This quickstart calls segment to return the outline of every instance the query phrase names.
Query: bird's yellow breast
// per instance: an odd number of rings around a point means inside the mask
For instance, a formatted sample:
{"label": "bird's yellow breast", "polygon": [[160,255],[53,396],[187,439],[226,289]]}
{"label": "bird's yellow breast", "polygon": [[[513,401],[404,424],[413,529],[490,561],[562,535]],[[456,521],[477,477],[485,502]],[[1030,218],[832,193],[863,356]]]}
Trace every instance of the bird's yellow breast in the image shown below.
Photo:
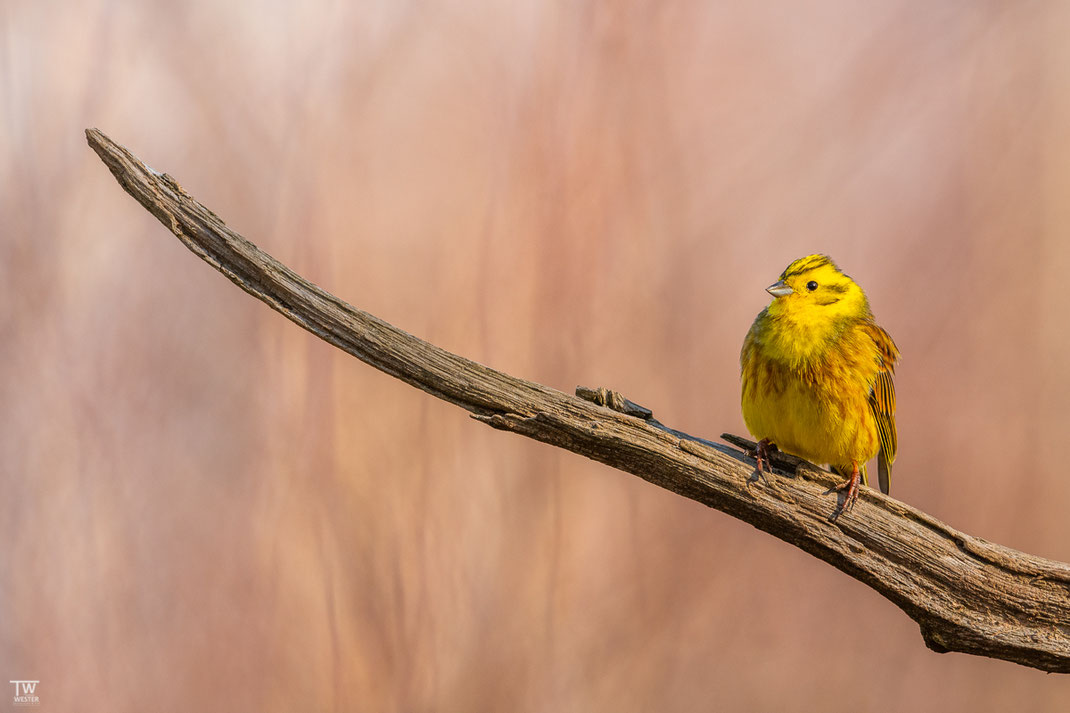
{"label": "bird's yellow breast", "polygon": [[[742,411],[747,428],[758,439],[767,438],[783,450],[813,462],[849,467],[853,461],[862,464],[877,454],[879,447],[877,426],[870,403],[870,394],[881,362],[877,347],[861,321],[848,323],[838,333],[823,335],[822,341],[807,340],[805,330],[778,330],[764,312],[755,322],[745,342],[742,356]],[[785,335],[800,342],[797,346],[779,343]]]}

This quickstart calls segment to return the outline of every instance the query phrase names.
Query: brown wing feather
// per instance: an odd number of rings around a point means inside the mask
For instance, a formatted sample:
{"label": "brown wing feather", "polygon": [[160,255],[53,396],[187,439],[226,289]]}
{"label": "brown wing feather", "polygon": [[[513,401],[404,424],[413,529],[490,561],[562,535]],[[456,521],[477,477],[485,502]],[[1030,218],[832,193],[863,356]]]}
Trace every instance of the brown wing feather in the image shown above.
{"label": "brown wing feather", "polygon": [[872,386],[869,400],[877,425],[880,448],[878,459],[878,478],[881,491],[888,494],[890,486],[891,467],[895,460],[897,449],[897,438],[895,422],[895,396],[893,378],[895,364],[899,357],[899,352],[893,340],[884,329],[875,324],[871,324],[869,332],[878,350],[879,370]]}

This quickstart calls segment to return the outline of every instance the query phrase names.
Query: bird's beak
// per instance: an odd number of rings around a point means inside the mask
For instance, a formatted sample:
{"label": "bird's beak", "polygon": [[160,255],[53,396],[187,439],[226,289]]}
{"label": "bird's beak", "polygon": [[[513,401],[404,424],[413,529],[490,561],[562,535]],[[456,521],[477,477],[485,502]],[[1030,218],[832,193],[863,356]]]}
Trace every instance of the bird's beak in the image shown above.
{"label": "bird's beak", "polygon": [[775,297],[780,297],[788,295],[792,293],[793,289],[781,280],[766,288],[766,291]]}

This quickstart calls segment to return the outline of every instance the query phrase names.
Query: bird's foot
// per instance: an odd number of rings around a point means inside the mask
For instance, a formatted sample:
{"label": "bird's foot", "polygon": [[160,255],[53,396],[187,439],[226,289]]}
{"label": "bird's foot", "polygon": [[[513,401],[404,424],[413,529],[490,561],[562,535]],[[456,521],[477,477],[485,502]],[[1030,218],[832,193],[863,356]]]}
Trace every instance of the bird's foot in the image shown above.
{"label": "bird's foot", "polygon": [[857,499],[861,480],[861,474],[857,463],[852,463],[852,471],[849,477],[844,481],[832,489],[835,491],[846,491],[844,499],[842,503],[830,519],[835,520],[839,515],[852,509]]}
{"label": "bird's foot", "polygon": [[766,472],[772,473],[771,457],[778,450],[776,445],[767,438],[764,438],[757,442],[754,454],[756,461],[756,469],[757,473],[755,479],[766,479]]}

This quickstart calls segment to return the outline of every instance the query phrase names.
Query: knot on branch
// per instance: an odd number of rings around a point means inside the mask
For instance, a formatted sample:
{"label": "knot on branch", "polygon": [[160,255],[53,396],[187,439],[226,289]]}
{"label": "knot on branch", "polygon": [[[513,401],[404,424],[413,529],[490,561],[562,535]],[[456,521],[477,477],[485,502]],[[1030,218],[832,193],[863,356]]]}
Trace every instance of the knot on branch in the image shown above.
{"label": "knot on branch", "polygon": [[654,417],[652,410],[631,401],[623,396],[620,392],[603,387],[593,389],[578,385],[575,390],[576,396],[585,400],[624,414],[645,420],[650,420]]}

